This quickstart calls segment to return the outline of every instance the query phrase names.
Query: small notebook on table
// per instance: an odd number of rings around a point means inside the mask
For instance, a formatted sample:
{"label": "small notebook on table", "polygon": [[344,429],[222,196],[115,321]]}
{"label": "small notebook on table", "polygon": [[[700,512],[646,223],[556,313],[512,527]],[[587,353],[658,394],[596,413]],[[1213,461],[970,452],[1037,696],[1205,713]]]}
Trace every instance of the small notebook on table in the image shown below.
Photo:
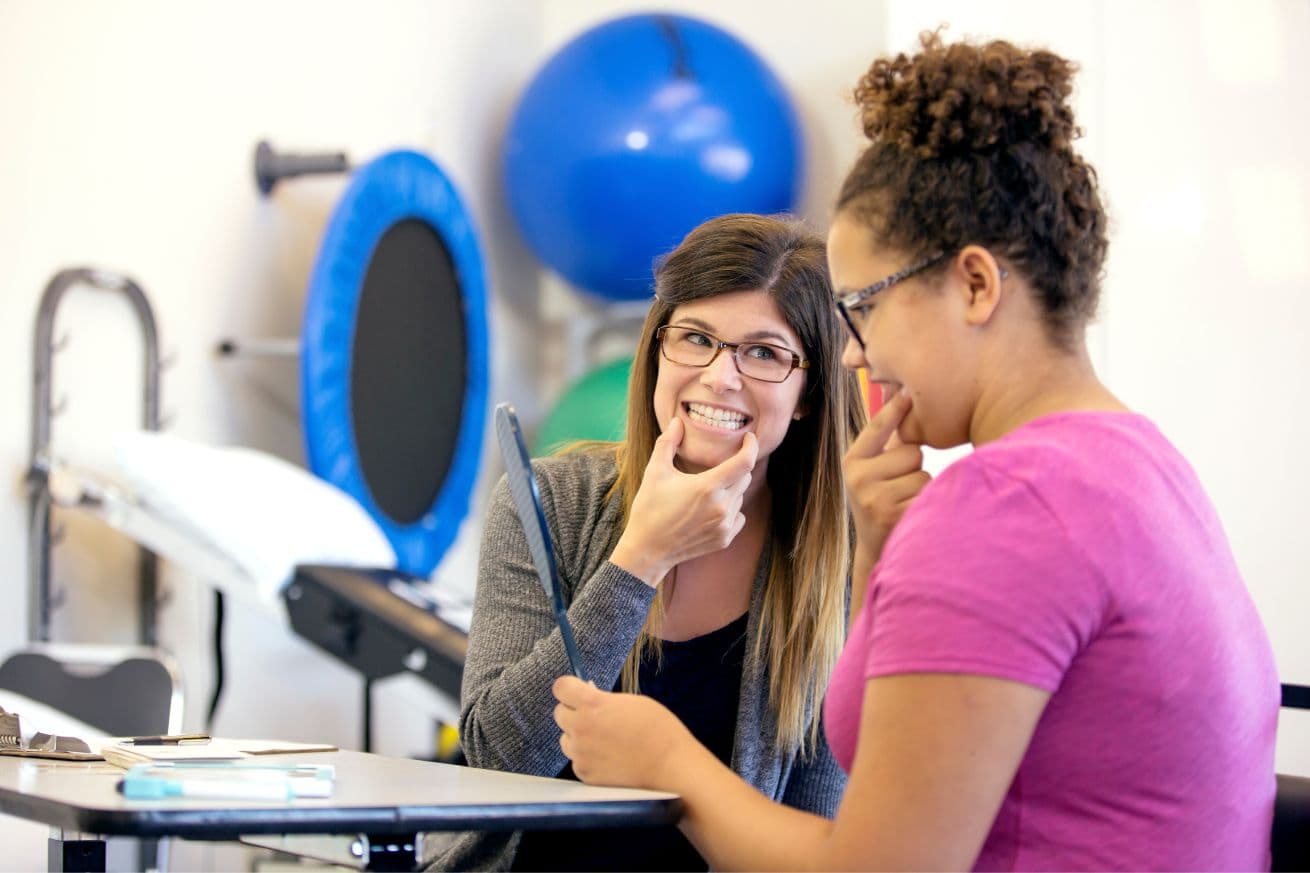
{"label": "small notebook on table", "polygon": [[98,761],[102,757],[92,750],[84,740],[73,737],[53,735],[37,732],[25,739],[18,713],[7,711],[0,706],[0,755],[79,761]]}
{"label": "small notebook on table", "polygon": [[68,748],[67,740],[72,738],[50,736],[39,734],[27,742],[8,743],[0,742],[0,755],[70,761],[81,761],[85,762],[102,760],[103,756],[97,752],[93,751],[83,743],[81,748]]}
{"label": "small notebook on table", "polygon": [[105,761],[126,769],[141,763],[234,761],[253,756],[338,751],[338,747],[332,744],[253,739],[229,739],[211,738],[208,733],[106,738],[92,738],[90,744],[86,739],[38,732],[25,737],[19,714],[0,708],[0,755],[41,758],[68,761]]}
{"label": "small notebook on table", "polygon": [[126,769],[143,763],[181,762],[208,763],[237,761],[252,756],[339,751],[336,745],[253,739],[222,739],[218,738],[157,744],[133,742],[130,738],[109,741],[100,747],[100,753],[107,762]]}

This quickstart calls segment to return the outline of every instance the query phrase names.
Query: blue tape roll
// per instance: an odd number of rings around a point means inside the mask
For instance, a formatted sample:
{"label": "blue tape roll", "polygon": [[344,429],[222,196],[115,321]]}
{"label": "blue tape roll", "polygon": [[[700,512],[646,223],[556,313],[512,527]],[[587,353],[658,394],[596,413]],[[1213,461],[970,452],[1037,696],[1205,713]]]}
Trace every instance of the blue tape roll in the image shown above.
{"label": "blue tape roll", "polygon": [[[372,515],[396,550],[398,568],[417,575],[429,575],[451,544],[466,513],[478,470],[485,425],[488,388],[488,341],[484,269],[473,221],[449,179],[429,158],[415,151],[388,152],[354,171],[352,181],[332,214],[311,277],[302,326],[302,412],[308,464],[314,473],[355,497]],[[361,298],[370,264],[384,235],[399,224],[421,222],[443,243],[460,290],[460,305],[464,326],[464,383],[452,458],[427,510],[414,520],[398,521],[385,511],[370,489],[361,458],[352,408],[353,361]]]}

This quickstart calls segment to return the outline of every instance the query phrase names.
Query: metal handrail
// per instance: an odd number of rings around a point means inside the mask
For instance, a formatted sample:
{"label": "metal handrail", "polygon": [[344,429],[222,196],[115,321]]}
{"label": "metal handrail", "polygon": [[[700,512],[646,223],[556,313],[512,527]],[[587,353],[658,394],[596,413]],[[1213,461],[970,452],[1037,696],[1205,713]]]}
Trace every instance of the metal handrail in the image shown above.
{"label": "metal handrail", "polygon": [[[50,570],[51,546],[49,476],[52,421],[57,411],[52,405],[53,362],[56,346],[52,340],[56,311],[65,294],[74,286],[83,285],[127,296],[141,328],[144,358],[143,429],[157,431],[160,425],[159,387],[161,366],[156,324],[152,309],[141,287],[127,276],[84,267],[59,271],[45,287],[37,313],[34,342],[31,452],[27,477],[29,496],[29,585],[30,591],[29,636],[32,641],[49,642],[51,609]],[[144,547],[140,557],[139,610],[139,638],[142,645],[156,646],[157,557]]]}

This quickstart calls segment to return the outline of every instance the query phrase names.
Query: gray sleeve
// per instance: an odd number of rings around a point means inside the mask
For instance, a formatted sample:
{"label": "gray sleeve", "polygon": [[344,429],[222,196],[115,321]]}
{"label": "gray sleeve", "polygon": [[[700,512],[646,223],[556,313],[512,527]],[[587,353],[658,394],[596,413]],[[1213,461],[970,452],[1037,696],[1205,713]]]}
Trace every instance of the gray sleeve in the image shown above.
{"label": "gray sleeve", "polygon": [[[460,743],[472,766],[548,776],[558,775],[568,763],[558,746],[559,731],[553,719],[554,700],[550,683],[571,669],[553,613],[538,578],[504,476],[494,490],[485,519],[471,629],[461,691]],[[656,590],[606,560],[588,579],[561,579],[566,598],[572,597],[568,611],[587,677],[604,690],[612,687],[647,615]],[[537,481],[559,559],[561,577],[573,563],[567,550],[583,550],[582,538],[595,532],[590,520],[600,513],[600,507],[555,500],[550,478],[539,473]]]}
{"label": "gray sleeve", "polygon": [[834,759],[827,743],[823,725],[819,724],[818,743],[812,754],[804,758],[799,757],[795,760],[783,792],[782,801],[786,805],[831,819],[835,816],[845,789],[847,776]]}

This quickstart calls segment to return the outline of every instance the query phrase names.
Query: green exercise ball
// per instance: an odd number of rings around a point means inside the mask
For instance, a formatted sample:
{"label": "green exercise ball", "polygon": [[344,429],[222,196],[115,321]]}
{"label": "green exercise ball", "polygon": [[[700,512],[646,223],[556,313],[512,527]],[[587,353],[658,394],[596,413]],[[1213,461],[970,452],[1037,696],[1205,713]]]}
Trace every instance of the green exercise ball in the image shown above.
{"label": "green exercise ball", "polygon": [[632,358],[626,357],[592,370],[567,389],[548,415],[538,435],[534,448],[535,455],[549,454],[577,440],[595,440],[616,441],[622,439],[626,424],[627,390]]}

